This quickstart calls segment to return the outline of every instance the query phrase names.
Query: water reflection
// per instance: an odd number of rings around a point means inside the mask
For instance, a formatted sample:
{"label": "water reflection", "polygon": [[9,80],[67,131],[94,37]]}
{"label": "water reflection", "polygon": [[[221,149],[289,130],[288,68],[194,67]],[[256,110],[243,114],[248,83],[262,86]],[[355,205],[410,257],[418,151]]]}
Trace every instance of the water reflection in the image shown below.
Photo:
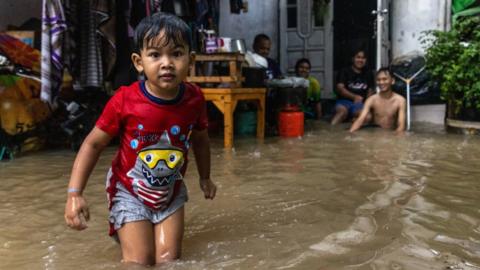
{"label": "water reflection", "polygon": [[[191,199],[186,208],[186,225],[183,260],[157,269],[346,269],[446,269],[476,269],[480,263],[480,213],[478,209],[480,169],[480,141],[478,137],[446,134],[437,126],[415,126],[415,132],[399,137],[380,130],[363,130],[352,136],[341,127],[333,127],[319,123],[309,123],[309,130],[304,137],[291,139],[269,138],[261,144],[250,138],[238,140],[234,151],[224,151],[221,138],[214,138],[212,157],[212,179],[218,182],[219,192],[215,201],[204,201],[198,186],[195,167],[193,162],[186,177]],[[92,219],[87,230],[82,232],[70,231],[63,223],[63,211],[67,178],[75,154],[67,150],[36,153],[12,161],[0,163],[0,214],[0,269],[136,269],[119,263],[120,251],[116,243],[107,236],[107,213],[104,189],[104,176],[114,153],[112,147],[101,159],[87,187],[86,197],[91,207]]]}

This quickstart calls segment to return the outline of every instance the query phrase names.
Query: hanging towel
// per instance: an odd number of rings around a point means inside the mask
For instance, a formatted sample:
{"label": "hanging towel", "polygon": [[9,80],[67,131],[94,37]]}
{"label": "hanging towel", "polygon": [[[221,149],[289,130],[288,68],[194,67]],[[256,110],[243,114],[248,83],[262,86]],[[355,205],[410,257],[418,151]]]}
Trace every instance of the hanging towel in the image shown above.
{"label": "hanging towel", "polygon": [[42,24],[41,73],[41,79],[42,83],[41,90],[41,99],[51,104],[54,98],[57,94],[60,88],[62,81],[64,64],[62,57],[62,47],[64,40],[64,34],[67,27],[65,19],[65,16],[61,0],[43,0],[42,7]]}

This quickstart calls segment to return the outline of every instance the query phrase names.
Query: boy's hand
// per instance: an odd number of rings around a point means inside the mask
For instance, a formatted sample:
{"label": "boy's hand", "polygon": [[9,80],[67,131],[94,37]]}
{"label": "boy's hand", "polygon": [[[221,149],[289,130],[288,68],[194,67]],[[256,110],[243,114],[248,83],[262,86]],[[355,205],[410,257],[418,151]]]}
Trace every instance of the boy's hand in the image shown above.
{"label": "boy's hand", "polygon": [[354,98],[354,103],[359,103],[363,102],[363,97],[359,95],[355,95]]}
{"label": "boy's hand", "polygon": [[81,194],[75,194],[71,193],[73,194],[68,194],[67,202],[65,208],[65,212],[64,216],[67,226],[73,229],[78,230],[83,230],[87,228],[87,224],[86,223],[89,219],[89,211],[87,203]]}
{"label": "boy's hand", "polygon": [[200,187],[201,189],[204,193],[205,199],[214,199],[214,198],[216,194],[216,185],[208,178],[206,179],[200,179]]}

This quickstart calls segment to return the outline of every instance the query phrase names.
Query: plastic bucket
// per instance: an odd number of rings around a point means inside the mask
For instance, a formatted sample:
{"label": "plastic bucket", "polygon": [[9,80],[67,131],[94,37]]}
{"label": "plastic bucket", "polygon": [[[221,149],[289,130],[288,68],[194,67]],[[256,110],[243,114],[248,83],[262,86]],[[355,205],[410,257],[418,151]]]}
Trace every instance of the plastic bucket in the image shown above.
{"label": "plastic bucket", "polygon": [[278,123],[279,135],[283,137],[298,137],[304,135],[304,113],[300,111],[281,111],[279,114],[279,119]]}
{"label": "plastic bucket", "polygon": [[256,133],[257,119],[257,112],[255,111],[241,111],[235,113],[235,119],[234,128],[235,134],[240,135],[253,135]]}

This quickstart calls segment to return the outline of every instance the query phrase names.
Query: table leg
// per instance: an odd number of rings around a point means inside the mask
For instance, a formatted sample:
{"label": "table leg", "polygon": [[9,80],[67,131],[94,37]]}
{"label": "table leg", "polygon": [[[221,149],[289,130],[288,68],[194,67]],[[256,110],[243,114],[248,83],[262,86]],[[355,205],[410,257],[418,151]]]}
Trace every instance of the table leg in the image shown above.
{"label": "table leg", "polygon": [[263,139],[264,138],[265,122],[265,97],[263,94],[262,97],[261,95],[257,101],[258,103],[257,114],[257,138]]}
{"label": "table leg", "polygon": [[233,118],[233,104],[231,96],[226,95],[228,96],[225,96],[224,105],[224,144],[225,148],[232,148],[233,146],[233,135],[234,137],[233,130],[234,125]]}

